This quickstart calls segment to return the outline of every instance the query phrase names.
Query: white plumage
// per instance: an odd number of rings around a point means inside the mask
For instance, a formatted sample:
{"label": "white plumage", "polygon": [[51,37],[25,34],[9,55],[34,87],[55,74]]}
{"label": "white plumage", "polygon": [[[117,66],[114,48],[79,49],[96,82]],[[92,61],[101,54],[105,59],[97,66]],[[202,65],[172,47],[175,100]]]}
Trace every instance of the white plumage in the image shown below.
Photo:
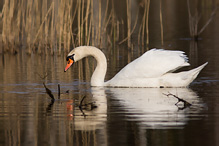
{"label": "white plumage", "polygon": [[189,66],[188,59],[186,55],[185,55],[183,51],[175,51],[159,49],[153,49],[146,52],[141,56],[128,64],[114,76],[110,81],[104,82],[106,72],[107,64],[105,56],[100,50],[95,47],[89,46],[81,46],[72,50],[68,55],[69,56],[74,55],[74,60],[75,62],[87,56],[93,56],[97,61],[97,66],[92,76],[91,81],[91,86],[102,86],[125,87],[185,87],[189,85],[197,76],[202,69],[208,64],[206,63],[194,69],[187,71],[176,73],[172,73],[180,68],[185,66]]}

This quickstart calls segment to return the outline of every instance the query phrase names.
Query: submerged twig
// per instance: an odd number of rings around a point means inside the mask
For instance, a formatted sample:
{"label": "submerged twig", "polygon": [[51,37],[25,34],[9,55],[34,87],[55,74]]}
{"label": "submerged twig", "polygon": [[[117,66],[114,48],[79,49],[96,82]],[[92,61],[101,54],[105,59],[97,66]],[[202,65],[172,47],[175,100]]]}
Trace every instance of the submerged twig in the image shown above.
{"label": "submerged twig", "polygon": [[175,104],[178,108],[178,104],[179,102],[183,102],[183,105],[185,105],[181,108],[178,109],[182,110],[186,108],[191,106],[192,104],[181,98],[180,98],[177,96],[171,93],[166,94],[162,93],[165,95],[169,97],[170,96],[172,96],[178,99],[178,102]]}

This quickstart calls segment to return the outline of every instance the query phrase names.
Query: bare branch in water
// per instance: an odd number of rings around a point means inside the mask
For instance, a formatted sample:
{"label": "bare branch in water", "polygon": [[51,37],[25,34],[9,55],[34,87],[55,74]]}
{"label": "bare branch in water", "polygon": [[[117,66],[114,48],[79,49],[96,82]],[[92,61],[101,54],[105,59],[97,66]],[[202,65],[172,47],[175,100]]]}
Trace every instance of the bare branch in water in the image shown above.
{"label": "bare branch in water", "polygon": [[166,94],[162,93],[165,95],[169,97],[170,96],[172,96],[176,98],[177,100],[178,98],[178,102],[175,104],[178,108],[178,103],[180,102],[184,102],[183,103],[184,106],[181,108],[178,109],[182,110],[186,108],[191,106],[192,104],[181,98],[180,98],[177,96],[171,93]]}
{"label": "bare branch in water", "polygon": [[[94,104],[94,102],[87,103],[83,104],[84,100],[86,97],[87,96],[83,96],[83,98],[81,100],[79,105],[78,106],[82,114],[82,116],[86,117],[87,116],[84,111],[84,110],[88,110],[91,111],[96,108],[98,107]],[[43,84],[47,94],[50,96],[51,100],[51,101],[47,108],[47,112],[50,112],[53,105],[55,101],[54,95],[53,95],[51,90],[50,89],[46,87],[45,83],[43,81]],[[60,84],[58,84],[58,99],[60,99],[61,92],[60,91]],[[69,89],[68,91],[67,89],[66,94],[69,93]]]}
{"label": "bare branch in water", "polygon": [[60,99],[60,93],[61,95],[60,90],[60,84],[58,84],[58,99]]}
{"label": "bare branch in water", "polygon": [[46,93],[50,96],[52,101],[55,101],[55,99],[53,95],[51,90],[50,89],[46,87],[45,83],[43,83],[44,86],[46,90]]}

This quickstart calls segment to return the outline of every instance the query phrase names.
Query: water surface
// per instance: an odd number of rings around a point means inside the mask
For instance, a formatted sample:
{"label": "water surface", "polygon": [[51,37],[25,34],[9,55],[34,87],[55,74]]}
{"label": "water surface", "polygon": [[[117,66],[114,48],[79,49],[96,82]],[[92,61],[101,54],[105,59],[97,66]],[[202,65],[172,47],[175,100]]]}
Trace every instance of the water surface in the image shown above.
{"label": "water surface", "polygon": [[[169,9],[164,5],[164,15],[166,19],[164,22],[164,49],[176,50],[174,49],[185,51],[188,56],[191,67],[184,68],[187,70],[202,64],[208,61],[209,63],[189,88],[163,88],[159,89],[149,88],[91,88],[89,84],[91,74],[95,67],[95,61],[91,58],[89,58],[77,63],[64,74],[64,68],[66,64],[65,56],[27,55],[23,52],[20,52],[16,55],[0,54],[0,145],[99,145],[166,145],[170,146],[179,145],[197,145],[201,146],[210,145],[219,145],[219,103],[218,99],[219,95],[219,66],[216,64],[219,62],[218,21],[218,15],[203,33],[199,42],[192,41],[189,37],[188,18],[185,4],[180,7],[180,2],[177,6],[177,10]],[[106,76],[106,80],[110,79],[117,72],[128,63],[148,49],[135,46],[133,50],[121,46],[111,50],[106,48],[102,49],[108,59],[108,71]],[[160,24],[156,19],[150,21],[150,43],[149,48],[162,46],[155,26]],[[176,105],[177,99],[171,96],[163,95],[171,93],[193,104],[189,107],[185,108],[182,104]],[[50,98],[46,93],[43,83],[44,82],[57,99],[53,103]],[[79,104],[84,97],[83,104],[87,104],[86,108],[80,111]],[[61,96],[58,100],[58,83],[61,87]],[[207,16],[204,15],[202,21],[205,21]],[[151,15],[156,13],[151,11]]]}

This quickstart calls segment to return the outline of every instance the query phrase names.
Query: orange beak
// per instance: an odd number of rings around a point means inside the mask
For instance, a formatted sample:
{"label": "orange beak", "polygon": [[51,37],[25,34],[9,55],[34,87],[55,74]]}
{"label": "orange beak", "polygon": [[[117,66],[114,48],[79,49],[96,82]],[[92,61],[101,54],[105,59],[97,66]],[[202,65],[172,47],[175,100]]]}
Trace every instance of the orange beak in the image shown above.
{"label": "orange beak", "polygon": [[71,59],[69,59],[64,71],[65,73],[69,68],[69,67],[75,62]]}

